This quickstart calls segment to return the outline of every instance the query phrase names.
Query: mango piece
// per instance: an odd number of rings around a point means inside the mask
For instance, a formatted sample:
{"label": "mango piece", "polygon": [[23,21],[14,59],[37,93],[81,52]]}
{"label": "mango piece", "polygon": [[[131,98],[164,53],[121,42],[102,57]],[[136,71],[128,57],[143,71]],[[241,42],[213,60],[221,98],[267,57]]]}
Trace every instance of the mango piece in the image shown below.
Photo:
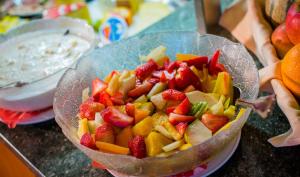
{"label": "mango piece", "polygon": [[142,103],[139,107],[139,109],[146,110],[148,110],[150,113],[151,115],[154,110],[154,105],[150,102],[145,102],[147,103]]}
{"label": "mango piece", "polygon": [[172,140],[171,140],[167,138],[161,134],[157,132],[152,131],[147,137],[145,140],[146,147],[147,151],[147,155],[151,157],[152,157],[162,152],[163,152],[162,147],[166,146],[168,144],[172,143]]}
{"label": "mango piece", "polygon": [[199,57],[199,56],[192,54],[187,54],[177,53],[176,56],[176,60],[183,61],[189,60],[192,59]]}
{"label": "mango piece", "polygon": [[216,93],[220,95],[223,95],[228,98],[229,97],[232,101],[233,97],[233,90],[232,79],[229,73],[225,72],[219,72],[218,75],[215,86],[213,90],[213,93]]}
{"label": "mango piece", "polygon": [[112,96],[118,91],[120,85],[119,80],[120,74],[117,74],[117,73],[113,75],[108,84],[108,87],[106,89],[107,93]]}
{"label": "mango piece", "polygon": [[133,137],[132,127],[130,126],[127,127],[122,130],[121,131],[116,137],[116,144],[123,147],[128,147],[128,143]]}
{"label": "mango piece", "polygon": [[132,130],[134,135],[140,135],[144,137],[145,137],[151,132],[153,128],[152,117],[148,116],[150,117],[147,117],[135,125],[134,126]]}
{"label": "mango piece", "polygon": [[96,147],[101,151],[109,153],[118,154],[126,155],[130,153],[130,152],[129,148],[127,148],[113,144],[108,143],[104,142],[97,141],[96,143]]}
{"label": "mango piece", "polygon": [[148,110],[136,109],[135,110],[134,114],[135,112],[135,124],[139,123],[141,121],[145,118],[150,115],[150,112]]}
{"label": "mango piece", "polygon": [[183,144],[183,145],[179,147],[179,150],[183,151],[182,150],[190,149],[188,148],[192,147],[192,145],[188,143],[187,144]]}
{"label": "mango piece", "polygon": [[79,119],[79,124],[77,132],[78,137],[81,138],[83,134],[88,133],[89,133],[88,119],[86,118],[82,119]]}

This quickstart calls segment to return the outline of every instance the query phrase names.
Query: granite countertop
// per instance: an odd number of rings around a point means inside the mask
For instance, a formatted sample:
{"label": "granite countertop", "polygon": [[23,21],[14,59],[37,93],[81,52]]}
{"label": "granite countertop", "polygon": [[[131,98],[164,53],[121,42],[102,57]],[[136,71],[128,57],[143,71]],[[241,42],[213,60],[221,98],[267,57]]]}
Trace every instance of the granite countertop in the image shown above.
{"label": "granite countertop", "polygon": [[[226,164],[210,176],[244,176],[242,177],[251,176],[261,177],[272,176],[281,177],[296,176],[300,176],[300,146],[279,148],[275,148],[267,142],[267,138],[286,132],[290,127],[285,116],[277,105],[267,119],[263,120],[255,113],[251,114],[248,121],[242,130],[242,136],[238,147],[236,151]],[[54,120],[35,125],[25,126],[18,126],[14,129],[8,129],[4,124],[0,124],[0,132],[34,165],[47,177],[62,176],[68,177],[87,176],[93,177],[100,176],[105,177],[111,176],[108,172],[91,167],[89,159],[66,139],[61,130]],[[215,26],[208,29],[208,32],[227,37],[234,40],[232,36],[225,30],[218,26]],[[194,5],[190,4],[169,17],[173,20],[185,15],[180,11],[189,12]],[[160,30],[166,30],[168,26],[165,18],[161,23]],[[188,30],[195,30],[195,20],[187,20],[191,28]],[[179,24],[177,31],[187,26]],[[148,31],[155,31],[155,27],[151,27]],[[257,65],[260,69],[261,66],[257,61]]]}

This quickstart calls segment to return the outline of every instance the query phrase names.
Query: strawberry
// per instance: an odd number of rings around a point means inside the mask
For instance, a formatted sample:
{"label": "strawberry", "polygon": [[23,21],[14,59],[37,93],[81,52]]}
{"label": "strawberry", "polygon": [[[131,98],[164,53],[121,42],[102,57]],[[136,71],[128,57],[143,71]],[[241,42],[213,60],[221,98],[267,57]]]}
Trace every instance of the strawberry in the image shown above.
{"label": "strawberry", "polygon": [[166,108],[166,112],[168,115],[174,111],[176,107],[177,106],[171,106]]}
{"label": "strawberry", "polygon": [[123,94],[119,92],[116,92],[118,93],[114,93],[116,94],[112,96],[111,99],[114,105],[124,105]]}
{"label": "strawberry", "polygon": [[165,72],[162,72],[160,79],[160,82],[166,82],[167,80],[167,76],[166,78]]}
{"label": "strawberry", "polygon": [[134,118],[127,115],[123,113],[117,109],[111,106],[109,107],[108,107],[101,112],[101,115],[106,122],[110,123],[115,126],[123,128],[133,124],[134,120]]}
{"label": "strawberry", "polygon": [[84,134],[83,134],[80,140],[80,144],[92,149],[97,149],[97,148],[93,139],[90,133],[86,133]]}
{"label": "strawberry", "polygon": [[104,91],[100,93],[99,98],[99,102],[105,105],[106,106],[113,106],[113,103],[110,96],[107,92]]}
{"label": "strawberry", "polygon": [[180,63],[183,63],[180,61],[172,61],[174,62],[170,62],[170,63],[166,69],[170,74],[172,72],[179,67]]}
{"label": "strawberry", "polygon": [[85,101],[85,102],[80,105],[79,110],[80,108],[80,113],[79,113],[81,118],[87,118],[89,120],[94,120],[95,118],[95,114],[96,112],[100,112],[104,109],[104,105],[100,103],[96,102],[93,101],[93,98],[89,98],[89,99]]}
{"label": "strawberry", "polygon": [[113,144],[115,140],[114,131],[113,127],[109,124],[108,123],[104,123],[102,124],[97,128],[96,129],[95,136],[95,140],[98,141],[105,142]]}
{"label": "strawberry", "polygon": [[229,122],[229,121],[228,117],[224,116],[220,116],[206,113],[207,114],[203,114],[202,117],[201,121],[206,127],[212,131],[212,133],[214,133],[224,126],[225,124]]}
{"label": "strawberry", "polygon": [[149,82],[154,85],[160,81],[160,79],[158,78],[151,78],[147,79],[147,82]]}
{"label": "strawberry", "polygon": [[169,118],[169,122],[174,125],[175,125],[181,122],[187,122],[185,123],[193,121],[195,118],[193,116],[179,115],[181,114],[170,113]]}
{"label": "strawberry", "polygon": [[188,125],[188,124],[189,123],[181,122],[179,123],[175,126],[177,131],[182,135],[184,135],[185,132]]}
{"label": "strawberry", "polygon": [[92,96],[95,97],[101,92],[106,89],[108,85],[103,81],[98,78],[97,78],[93,80],[92,83]]}
{"label": "strawberry", "polygon": [[217,63],[216,68],[218,72],[224,72],[225,71],[226,73],[226,70],[223,64],[219,63]]}
{"label": "strawberry", "polygon": [[217,75],[218,73],[216,66],[217,66],[219,57],[220,55],[220,50],[217,50],[213,55],[210,61],[209,60],[208,68],[209,74],[213,75]]}
{"label": "strawberry", "polygon": [[133,89],[128,92],[128,96],[133,97],[138,97],[149,92],[152,88],[154,84],[151,83],[147,81],[146,81],[141,85],[137,86]]}
{"label": "strawberry", "polygon": [[135,115],[135,108],[134,104],[130,103],[127,103],[125,107],[125,108],[127,115],[130,115],[128,116],[134,117]]}
{"label": "strawberry", "polygon": [[188,98],[185,98],[176,108],[174,111],[174,113],[178,114],[185,115],[190,111],[191,105],[191,104]]}
{"label": "strawberry", "polygon": [[172,78],[172,79],[168,81],[168,88],[171,89],[175,89],[176,87],[176,83],[175,78]]}
{"label": "strawberry", "polygon": [[142,80],[144,80],[146,78],[154,71],[158,68],[158,66],[154,60],[150,59],[148,62],[136,68],[136,77]]}
{"label": "strawberry", "polygon": [[185,99],[186,97],[186,95],[182,92],[178,91],[174,89],[168,89],[164,91],[163,90],[162,95],[163,99],[168,100],[180,101]]}
{"label": "strawberry", "polygon": [[139,135],[137,136],[136,136],[131,140],[128,142],[128,146],[131,152],[131,154],[137,158],[141,158],[139,159],[146,157],[146,145],[144,139],[144,137]]}
{"label": "strawberry", "polygon": [[189,65],[187,66],[194,66],[199,69],[201,70],[203,69],[203,65],[208,64],[208,57],[206,56],[201,56],[188,60],[184,61]]}
{"label": "strawberry", "polygon": [[175,77],[176,85],[177,88],[183,89],[192,84],[196,88],[199,90],[201,90],[201,84],[199,79],[198,78],[188,66],[186,63],[181,63],[179,68]]}
{"label": "strawberry", "polygon": [[176,71],[174,71],[170,73],[168,71],[162,70],[164,71],[154,71],[152,74],[153,77],[158,78],[161,80],[163,79],[170,80],[173,78],[174,78]]}

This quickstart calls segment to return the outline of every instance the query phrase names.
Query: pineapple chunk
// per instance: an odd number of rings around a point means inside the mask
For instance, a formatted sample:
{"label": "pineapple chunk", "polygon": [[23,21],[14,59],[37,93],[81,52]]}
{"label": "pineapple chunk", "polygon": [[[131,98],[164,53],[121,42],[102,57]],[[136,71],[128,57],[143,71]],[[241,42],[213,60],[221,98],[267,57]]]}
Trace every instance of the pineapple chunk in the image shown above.
{"label": "pineapple chunk", "polygon": [[136,103],[144,103],[148,101],[147,97],[144,95],[143,95],[139,97],[133,102]]}
{"label": "pineapple chunk", "polygon": [[163,122],[162,124],[170,134],[173,138],[175,140],[179,140],[183,137],[182,136],[176,129],[169,121],[165,121],[167,122]]}
{"label": "pineapple chunk", "polygon": [[162,126],[160,125],[156,125],[154,129],[163,135],[170,139],[172,139],[172,137],[168,131]]}
{"label": "pineapple chunk", "polygon": [[133,134],[136,135],[140,135],[145,137],[151,132],[153,128],[152,117],[147,117],[141,121],[134,126],[132,130],[133,130]]}
{"label": "pineapple chunk", "polygon": [[117,74],[117,73],[113,75],[110,81],[106,90],[109,95],[113,96],[118,90],[120,85],[119,80],[120,74]]}
{"label": "pineapple chunk", "polygon": [[172,143],[172,140],[171,140],[167,138],[161,134],[157,132],[152,131],[147,137],[145,140],[146,147],[147,151],[147,155],[151,157],[152,157],[163,152],[162,147],[163,147],[168,144]]}
{"label": "pineapple chunk", "polygon": [[165,152],[169,152],[178,148],[184,144],[184,142],[181,138],[181,140],[179,140],[167,145],[162,148]]}
{"label": "pineapple chunk", "polygon": [[86,118],[82,119],[80,119],[79,122],[78,130],[77,133],[79,138],[81,138],[83,134],[88,133],[89,133],[88,119]]}
{"label": "pineapple chunk", "polygon": [[186,144],[182,144],[184,145],[180,146],[179,150],[183,151],[182,150],[190,149],[188,148],[192,147],[192,145],[188,143]]}

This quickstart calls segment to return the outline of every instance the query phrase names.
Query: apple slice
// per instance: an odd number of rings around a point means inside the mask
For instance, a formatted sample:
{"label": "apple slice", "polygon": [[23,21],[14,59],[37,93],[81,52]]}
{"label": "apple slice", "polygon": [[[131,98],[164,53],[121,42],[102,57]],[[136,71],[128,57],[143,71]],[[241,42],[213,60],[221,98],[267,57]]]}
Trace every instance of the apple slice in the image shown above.
{"label": "apple slice", "polygon": [[136,103],[144,103],[148,101],[148,98],[144,95],[143,95],[139,97],[133,102]]}
{"label": "apple slice", "polygon": [[123,94],[123,95],[127,95],[127,93],[131,90],[135,88],[136,83],[136,79],[135,75],[132,75],[124,79],[120,80],[121,76],[119,79],[120,85],[119,92]]}
{"label": "apple slice", "polygon": [[147,95],[148,98],[150,99],[152,96],[157,94],[165,90],[167,86],[167,84],[162,82],[157,83],[155,84]]}
{"label": "apple slice", "polygon": [[186,95],[189,100],[192,104],[196,104],[200,102],[206,102],[208,103],[208,107],[210,107],[215,104],[218,103],[219,99],[219,94],[213,93],[206,93],[199,91],[194,91],[186,93]]}
{"label": "apple slice", "polygon": [[167,102],[164,98],[163,100],[162,93],[158,93],[160,94],[157,94],[153,96],[150,98],[151,102],[155,105],[158,110],[162,110],[165,106]]}
{"label": "apple slice", "polygon": [[196,119],[194,122],[189,125],[184,135],[185,141],[190,144],[195,145],[200,144],[208,139],[212,137],[212,131],[207,128],[200,120]]}

